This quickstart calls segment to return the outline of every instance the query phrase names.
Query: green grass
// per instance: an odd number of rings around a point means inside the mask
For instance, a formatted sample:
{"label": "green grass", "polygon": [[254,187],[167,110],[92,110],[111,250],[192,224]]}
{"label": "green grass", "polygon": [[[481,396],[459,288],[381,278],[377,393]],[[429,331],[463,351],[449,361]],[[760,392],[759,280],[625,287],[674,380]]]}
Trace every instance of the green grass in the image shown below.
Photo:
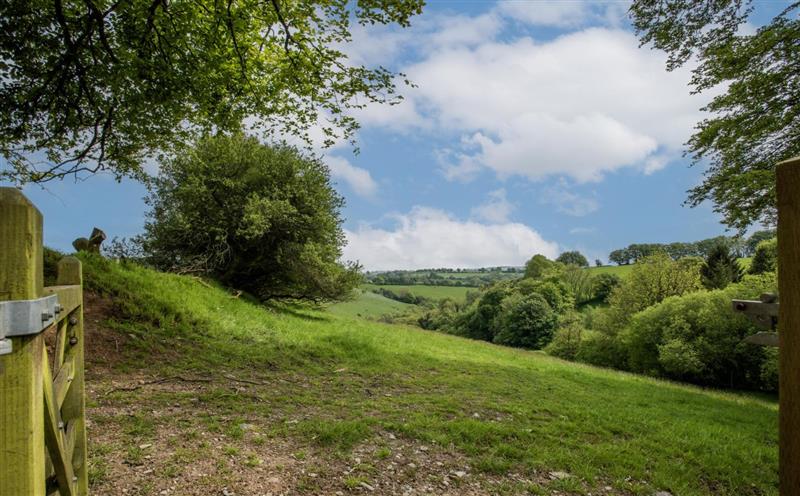
{"label": "green grass", "polygon": [[617,265],[596,266],[588,267],[587,269],[592,275],[596,275],[600,274],[605,273],[616,275],[621,278],[624,278],[631,271],[634,266],[633,263],[629,265]]}
{"label": "green grass", "polygon": [[[102,396],[103,404],[135,405],[147,411],[164,407],[186,409],[186,428],[213,432],[241,419],[265,419],[265,436],[291,440],[327,453],[330,461],[361,445],[381,446],[382,432],[455,452],[468,459],[472,471],[502,478],[508,471],[536,481],[549,471],[566,471],[571,477],[542,486],[503,479],[504,494],[550,494],[556,489],[572,494],[609,494],[603,488],[611,485],[614,494],[651,496],[658,489],[682,496],[706,495],[735,496],[777,495],[777,404],[770,398],[711,391],[563,361],[539,353],[511,349],[447,335],[290,306],[263,307],[218,288],[207,288],[194,279],[84,257],[87,287],[113,298],[115,319],[105,324],[131,337],[121,369],[142,369],[165,376],[177,374],[221,378],[200,392],[170,393],[144,388],[128,393]],[[177,413],[146,420],[124,412],[125,428],[136,439],[169,422]],[[250,386],[246,395],[236,392],[222,374],[237,374],[263,386]],[[319,494],[314,481],[304,480],[298,491]],[[97,417],[97,425],[114,425],[118,418]],[[347,484],[356,487],[364,480],[353,474]],[[253,463],[242,449],[239,464]],[[229,462],[223,457],[216,463],[224,469]],[[168,353],[169,359],[158,359],[159,353]],[[229,470],[219,477],[234,477]]]}
{"label": "green grass", "polygon": [[394,315],[404,312],[413,307],[413,305],[393,300],[365,289],[361,289],[357,291],[354,299],[329,305],[327,310],[332,314],[340,316],[351,317],[378,318],[385,315]]}
{"label": "green grass", "polygon": [[465,301],[468,291],[477,291],[477,288],[468,287],[448,286],[410,285],[386,285],[364,284],[363,288],[370,291],[379,288],[385,288],[396,293],[406,292],[433,300],[439,300],[449,298],[461,302]]}

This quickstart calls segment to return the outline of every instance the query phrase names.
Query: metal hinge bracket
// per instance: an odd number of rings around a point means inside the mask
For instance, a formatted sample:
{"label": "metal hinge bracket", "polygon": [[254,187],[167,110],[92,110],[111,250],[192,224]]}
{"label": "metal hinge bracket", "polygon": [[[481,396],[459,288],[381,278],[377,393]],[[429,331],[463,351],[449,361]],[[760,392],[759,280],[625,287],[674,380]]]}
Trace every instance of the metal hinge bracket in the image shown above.
{"label": "metal hinge bracket", "polygon": [[6,354],[12,351],[10,340],[4,338],[38,334],[54,323],[61,310],[57,295],[50,295],[45,297],[29,300],[13,300],[0,302],[0,354]]}

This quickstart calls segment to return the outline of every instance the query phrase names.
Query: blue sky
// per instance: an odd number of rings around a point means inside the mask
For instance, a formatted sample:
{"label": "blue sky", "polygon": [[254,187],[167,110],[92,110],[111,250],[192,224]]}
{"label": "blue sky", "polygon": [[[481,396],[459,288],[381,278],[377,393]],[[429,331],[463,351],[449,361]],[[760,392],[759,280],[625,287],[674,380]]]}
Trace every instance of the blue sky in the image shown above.
{"label": "blue sky", "polygon": [[[664,54],[639,46],[625,16],[627,2],[431,1],[409,30],[386,28],[358,29],[346,51],[355,62],[383,66],[407,73],[418,87],[403,87],[404,103],[393,107],[370,106],[357,115],[363,126],[357,137],[361,152],[356,156],[345,142],[322,152],[347,203],[344,213],[348,241],[344,257],[361,261],[369,269],[519,265],[536,252],[553,257],[563,250],[579,249],[591,259],[605,259],[610,250],[636,242],[690,241],[725,233],[709,204],[693,209],[682,206],[687,190],[700,181],[703,167],[690,168],[682,155],[683,145],[702,114],[699,109],[713,94],[690,96],[688,67],[668,74],[664,69]],[[112,238],[140,233],[145,216],[144,187],[132,181],[115,182],[109,175],[24,188],[45,216],[45,243],[66,251],[74,238],[87,235],[96,224]],[[760,25],[782,8],[782,2],[762,2],[745,30]]]}

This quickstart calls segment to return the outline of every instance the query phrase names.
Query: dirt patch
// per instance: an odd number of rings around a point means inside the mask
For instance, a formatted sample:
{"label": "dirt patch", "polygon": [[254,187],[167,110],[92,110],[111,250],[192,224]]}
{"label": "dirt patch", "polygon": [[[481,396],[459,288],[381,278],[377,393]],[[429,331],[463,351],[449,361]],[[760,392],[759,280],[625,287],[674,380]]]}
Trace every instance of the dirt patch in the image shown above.
{"label": "dirt patch", "polygon": [[114,311],[113,300],[87,291],[84,295],[84,317],[85,351],[87,369],[94,373],[102,373],[112,368],[123,359],[122,353],[130,338],[124,334],[108,328],[105,324],[108,320],[114,317]]}

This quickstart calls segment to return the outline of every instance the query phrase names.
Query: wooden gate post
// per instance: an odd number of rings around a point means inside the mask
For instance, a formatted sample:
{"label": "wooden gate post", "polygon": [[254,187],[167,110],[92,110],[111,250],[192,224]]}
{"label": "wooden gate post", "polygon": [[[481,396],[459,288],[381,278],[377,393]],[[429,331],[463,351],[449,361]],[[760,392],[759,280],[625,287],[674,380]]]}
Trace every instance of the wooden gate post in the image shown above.
{"label": "wooden gate post", "polygon": [[[43,375],[43,334],[11,338],[12,350],[10,354],[0,355],[0,453],[0,495],[41,495],[45,493],[45,473]],[[38,209],[16,188],[0,188],[0,301],[34,299],[43,295],[43,279],[42,216]]]}
{"label": "wooden gate post", "polygon": [[779,412],[780,490],[781,496],[800,496],[800,156],[777,164],[778,245],[779,294],[781,303],[779,309],[779,384],[780,406]]}
{"label": "wooden gate post", "polygon": [[[87,440],[85,420],[85,378],[84,363],[85,343],[83,309],[83,299],[68,317],[67,321],[70,337],[76,343],[73,347],[75,355],[74,370],[74,377],[63,406],[62,415],[64,420],[72,420],[75,424],[73,457],[70,461],[74,467],[74,474],[76,478],[76,491],[78,495],[83,496],[88,494],[88,459]],[[83,286],[82,265],[79,259],[69,256],[61,259],[58,264],[57,284],[60,286],[69,285]],[[78,292],[81,297],[83,292]]]}

